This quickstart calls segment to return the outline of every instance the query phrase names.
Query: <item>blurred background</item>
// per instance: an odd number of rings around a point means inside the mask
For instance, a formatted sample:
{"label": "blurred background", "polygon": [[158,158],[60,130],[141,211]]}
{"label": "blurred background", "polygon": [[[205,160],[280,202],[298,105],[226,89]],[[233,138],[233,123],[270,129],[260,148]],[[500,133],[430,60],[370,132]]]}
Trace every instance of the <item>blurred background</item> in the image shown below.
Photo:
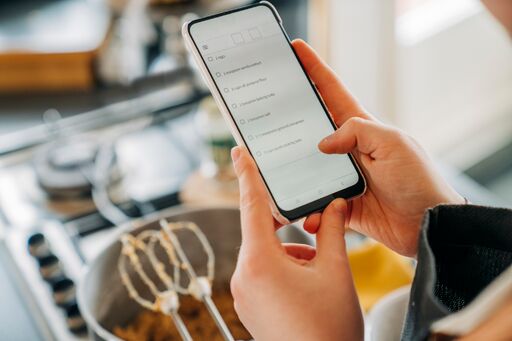
{"label": "blurred background", "polygon": [[[233,140],[185,48],[180,34],[183,21],[255,2],[247,0],[0,0],[0,278],[11,279],[0,282],[0,303],[9,309],[0,309],[0,339],[72,339],[84,324],[68,326],[80,313],[74,300],[65,306],[64,316],[50,302],[49,290],[61,290],[64,284],[45,286],[34,272],[34,261],[26,250],[47,237],[65,245],[64,258],[75,259],[77,266],[65,275],[77,279],[79,268],[96,256],[114,226],[178,205],[236,204],[238,196],[229,158]],[[291,38],[301,38],[309,42],[339,75],[351,91],[369,111],[415,136],[433,157],[443,175],[473,203],[512,207],[512,38],[478,0],[277,0],[273,1]],[[38,268],[54,265],[55,258],[36,259]]]}
{"label": "blurred background", "polygon": [[[295,1],[274,1],[284,18],[285,27],[291,36],[307,39],[328,62],[369,111],[402,128],[414,136],[438,159],[463,171],[510,203],[512,199],[511,151],[512,121],[512,71],[510,38],[479,0],[452,0],[448,2],[432,0],[360,1],[299,0]],[[189,66],[189,60],[182,44],[179,29],[184,17],[200,15],[251,1],[102,0],[16,1],[0,0],[0,153],[26,145],[22,131],[41,125],[43,113],[54,108],[62,118],[77,115],[161,89],[174,80],[166,72]],[[27,132],[26,137],[39,142]]]}

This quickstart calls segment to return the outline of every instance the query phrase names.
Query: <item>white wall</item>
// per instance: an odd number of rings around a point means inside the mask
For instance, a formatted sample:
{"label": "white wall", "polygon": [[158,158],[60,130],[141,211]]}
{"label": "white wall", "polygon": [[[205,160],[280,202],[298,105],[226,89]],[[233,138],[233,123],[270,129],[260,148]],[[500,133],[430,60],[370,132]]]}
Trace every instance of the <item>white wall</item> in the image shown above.
{"label": "white wall", "polygon": [[328,57],[329,63],[355,95],[365,106],[368,110],[390,118],[394,112],[394,85],[392,79],[394,75],[394,3],[390,0],[331,0],[329,16],[331,44]]}

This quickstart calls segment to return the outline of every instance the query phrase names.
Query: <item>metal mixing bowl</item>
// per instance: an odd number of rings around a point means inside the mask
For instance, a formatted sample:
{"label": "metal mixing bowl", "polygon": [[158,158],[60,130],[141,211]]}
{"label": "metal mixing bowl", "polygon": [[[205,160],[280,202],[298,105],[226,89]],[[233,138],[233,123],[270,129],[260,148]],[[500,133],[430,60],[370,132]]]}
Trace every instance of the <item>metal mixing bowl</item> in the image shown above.
{"label": "metal mixing bowl", "polygon": [[[163,217],[170,221],[191,221],[196,223],[202,230],[212,246],[216,259],[214,288],[225,288],[229,291],[229,281],[234,270],[241,239],[239,210],[235,208],[190,208],[178,207],[166,211],[157,216],[151,217],[131,225],[121,227],[111,243],[87,268],[78,284],[78,303],[82,314],[88,325],[91,338],[95,340],[120,340],[111,332],[116,325],[124,326],[134,319],[143,308],[128,297],[128,293],[122,283],[118,272],[117,263],[121,249],[121,245],[118,239],[121,234],[129,231],[134,234],[149,229],[159,229],[158,220]],[[198,243],[190,234],[179,236],[184,249],[187,253],[193,266],[198,268],[200,273],[204,267],[205,257]],[[311,239],[300,229],[292,225],[281,229],[278,234],[282,241],[287,242],[311,244]],[[147,293],[147,289],[141,282],[134,281],[135,286],[142,294]]]}

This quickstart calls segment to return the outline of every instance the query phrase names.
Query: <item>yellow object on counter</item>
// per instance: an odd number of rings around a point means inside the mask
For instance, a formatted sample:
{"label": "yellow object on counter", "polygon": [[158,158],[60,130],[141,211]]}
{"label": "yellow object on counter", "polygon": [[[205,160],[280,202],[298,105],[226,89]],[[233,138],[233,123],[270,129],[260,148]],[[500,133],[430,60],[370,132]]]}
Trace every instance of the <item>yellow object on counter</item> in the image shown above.
{"label": "yellow object on counter", "polygon": [[380,299],[393,290],[411,283],[414,275],[413,267],[410,260],[398,254],[381,244],[374,241],[369,240],[361,246],[348,251],[349,260],[356,288],[362,308],[367,311]]}

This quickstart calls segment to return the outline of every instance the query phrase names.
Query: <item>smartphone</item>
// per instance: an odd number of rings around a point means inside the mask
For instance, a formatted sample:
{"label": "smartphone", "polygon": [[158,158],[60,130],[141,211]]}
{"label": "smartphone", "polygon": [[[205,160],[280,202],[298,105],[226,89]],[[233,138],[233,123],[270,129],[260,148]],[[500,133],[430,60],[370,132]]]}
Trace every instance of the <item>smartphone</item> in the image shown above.
{"label": "smartphone", "polygon": [[294,51],[276,10],[269,2],[263,1],[258,3],[185,23],[182,30],[185,41],[229,126],[238,145],[245,145],[256,162],[268,191],[274,217],[281,223],[285,224],[324,209],[331,201],[338,197],[349,199],[362,195],[366,187],[365,179],[352,155],[326,155],[319,151],[318,144],[323,138],[335,131],[336,126]]}

